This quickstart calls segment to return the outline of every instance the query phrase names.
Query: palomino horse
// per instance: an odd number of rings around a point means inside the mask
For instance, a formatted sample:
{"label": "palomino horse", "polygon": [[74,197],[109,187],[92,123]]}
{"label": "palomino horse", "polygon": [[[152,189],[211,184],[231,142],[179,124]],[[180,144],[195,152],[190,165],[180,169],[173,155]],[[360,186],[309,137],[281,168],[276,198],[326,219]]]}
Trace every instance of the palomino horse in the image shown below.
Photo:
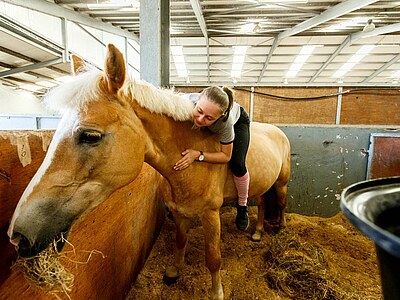
{"label": "palomino horse", "polygon": [[[176,247],[174,264],[166,269],[165,279],[176,279],[184,259],[190,217],[199,216],[204,227],[206,263],[212,277],[211,295],[213,299],[224,299],[220,273],[221,262],[220,243],[220,220],[219,211],[224,199],[235,199],[236,191],[227,164],[214,164],[195,162],[187,169],[178,172],[173,169],[174,163],[180,159],[182,150],[189,148],[216,151],[219,146],[218,137],[207,131],[192,129],[193,104],[172,91],[158,89],[147,83],[126,78],[126,71],[123,56],[113,45],[109,44],[105,64],[105,72],[85,70],[84,61],[73,56],[73,68],[75,79],[56,88],[47,96],[47,103],[63,110],[63,116],[53,138],[44,161],[24,192],[13,215],[8,233],[20,256],[32,256],[46,248],[49,243],[61,233],[67,233],[74,222],[107,198],[112,192],[134,180],[140,172],[143,162],[147,162],[165,177],[168,182],[171,197],[167,197],[166,202],[173,214],[176,225]],[[278,227],[284,226],[284,211],[286,204],[286,193],[290,170],[290,153],[288,140],[281,130],[271,125],[251,123],[251,143],[248,154],[248,166],[251,177],[250,193],[252,198],[258,198],[259,211],[255,238],[259,240],[264,224],[265,193],[273,189],[275,197],[271,201],[277,212],[273,218]]]}

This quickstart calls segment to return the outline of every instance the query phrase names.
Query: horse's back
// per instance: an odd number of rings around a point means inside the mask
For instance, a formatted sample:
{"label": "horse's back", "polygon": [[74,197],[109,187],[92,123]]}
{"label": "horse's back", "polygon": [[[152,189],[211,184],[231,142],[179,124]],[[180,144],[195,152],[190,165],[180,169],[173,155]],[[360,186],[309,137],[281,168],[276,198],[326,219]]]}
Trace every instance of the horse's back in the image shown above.
{"label": "horse's back", "polygon": [[[250,186],[249,197],[252,198],[260,196],[266,192],[275,182],[281,175],[282,171],[290,168],[290,145],[288,139],[281,129],[273,125],[264,123],[251,122],[250,144],[247,156],[246,163],[250,176]],[[228,201],[237,197],[236,189],[233,183],[232,175],[229,175],[226,182],[224,196]]]}

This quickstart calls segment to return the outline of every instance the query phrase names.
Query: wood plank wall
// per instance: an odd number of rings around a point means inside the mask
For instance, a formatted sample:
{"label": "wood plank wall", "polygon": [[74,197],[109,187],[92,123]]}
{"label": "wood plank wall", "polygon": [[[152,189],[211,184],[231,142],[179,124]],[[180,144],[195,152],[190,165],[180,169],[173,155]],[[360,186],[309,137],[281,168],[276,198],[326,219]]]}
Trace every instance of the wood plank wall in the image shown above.
{"label": "wood plank wall", "polygon": [[[254,87],[254,103],[253,120],[255,121],[276,124],[336,124],[338,104],[338,88],[334,87],[312,87],[308,88],[300,87]],[[400,90],[381,90],[352,88],[343,87],[343,93],[341,102],[339,115],[340,125],[400,125]],[[234,88],[236,100],[239,103],[250,113],[250,87],[238,87]],[[203,87],[176,87],[176,91],[189,92],[200,92]],[[311,97],[322,97],[319,99],[304,99]],[[289,99],[279,99],[279,97],[284,97]]]}
{"label": "wood plank wall", "polygon": [[[124,299],[144,264],[163,223],[165,210],[160,188],[163,178],[152,168],[145,163],[141,172],[137,179],[130,184],[116,191],[106,200],[75,225],[70,235],[69,241],[74,245],[77,256],[72,253],[67,255],[74,261],[87,261],[88,251],[99,250],[104,256],[95,253],[87,264],[66,263],[65,265],[75,276],[74,286],[70,295],[72,299]],[[21,273],[11,267],[16,258],[15,248],[8,242],[7,231],[12,214],[23,191],[43,160],[53,132],[49,131],[0,131],[0,290],[0,299],[55,299],[55,297],[29,284]],[[60,294],[61,299],[66,299],[65,295]],[[65,250],[72,250],[67,244]]]}

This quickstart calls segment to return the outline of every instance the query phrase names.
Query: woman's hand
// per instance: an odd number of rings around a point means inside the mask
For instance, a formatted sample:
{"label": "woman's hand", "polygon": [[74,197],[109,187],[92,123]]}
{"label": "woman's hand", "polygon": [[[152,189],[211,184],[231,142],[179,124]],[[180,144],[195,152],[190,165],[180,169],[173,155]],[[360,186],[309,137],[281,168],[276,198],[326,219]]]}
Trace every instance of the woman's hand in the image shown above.
{"label": "woman's hand", "polygon": [[182,152],[182,154],[183,158],[176,162],[173,168],[175,169],[173,170],[181,170],[185,169],[191,165],[199,156],[200,155],[200,151],[195,150],[191,149],[188,149]]}

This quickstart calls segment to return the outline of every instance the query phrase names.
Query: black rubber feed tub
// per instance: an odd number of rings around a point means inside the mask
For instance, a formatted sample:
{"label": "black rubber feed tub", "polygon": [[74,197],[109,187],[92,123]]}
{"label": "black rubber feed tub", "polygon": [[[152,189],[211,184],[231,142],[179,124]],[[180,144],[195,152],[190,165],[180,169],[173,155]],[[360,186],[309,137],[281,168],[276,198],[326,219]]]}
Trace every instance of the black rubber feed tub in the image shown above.
{"label": "black rubber feed tub", "polygon": [[341,195],[341,208],[344,214],[355,227],[375,242],[380,271],[383,295],[385,300],[400,300],[400,177],[385,178],[365,181],[354,184],[346,188]]}

